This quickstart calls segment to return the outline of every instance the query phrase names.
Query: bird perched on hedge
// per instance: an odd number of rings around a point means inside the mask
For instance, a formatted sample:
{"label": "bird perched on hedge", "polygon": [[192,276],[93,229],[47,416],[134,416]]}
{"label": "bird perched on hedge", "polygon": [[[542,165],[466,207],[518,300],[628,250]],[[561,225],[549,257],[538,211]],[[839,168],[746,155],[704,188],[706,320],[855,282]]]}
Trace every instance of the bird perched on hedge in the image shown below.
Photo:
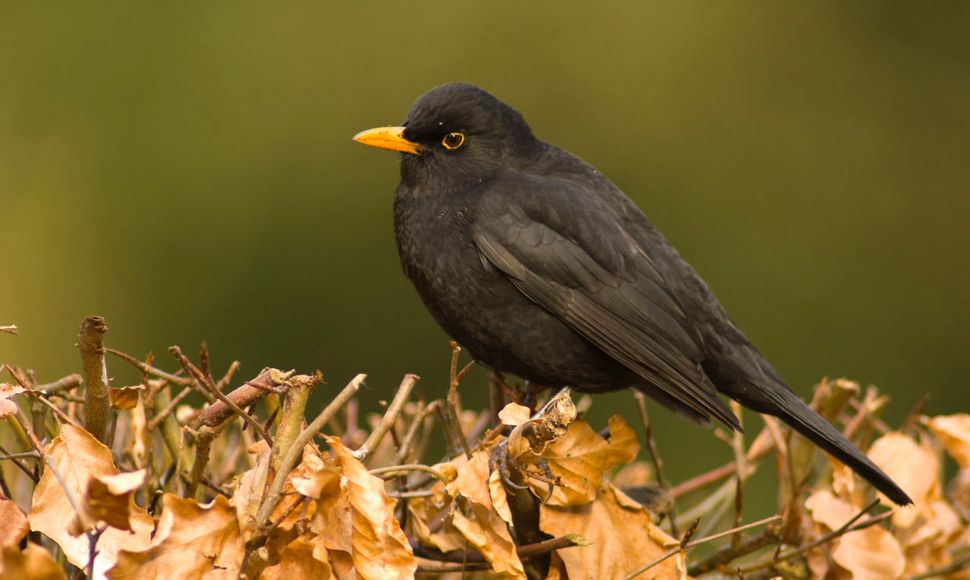
{"label": "bird perched on hedge", "polygon": [[510,372],[537,384],[598,392],[633,387],[698,423],[708,425],[713,417],[736,430],[741,426],[719,392],[758,412],[774,415],[857,472],[898,505],[912,503],[907,494],[838,431],[799,398],[734,323],[707,285],[626,195],[596,169],[570,153],[537,139],[521,114],[486,91],[467,83],[444,84],[419,97],[410,109],[402,126],[371,129],[353,137],[363,144],[402,152],[400,181],[394,203],[396,238],[403,269],[436,321],[479,362],[497,371]]}

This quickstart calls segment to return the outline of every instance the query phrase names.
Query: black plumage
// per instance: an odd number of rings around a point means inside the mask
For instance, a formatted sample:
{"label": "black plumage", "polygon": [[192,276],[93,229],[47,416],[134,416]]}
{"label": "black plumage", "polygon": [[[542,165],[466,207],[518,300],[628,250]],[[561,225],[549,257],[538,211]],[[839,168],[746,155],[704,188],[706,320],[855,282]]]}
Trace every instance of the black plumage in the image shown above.
{"label": "black plumage", "polygon": [[704,282],[633,203],[601,173],[572,154],[537,139],[519,112],[475,86],[457,83],[440,86],[417,99],[401,127],[386,127],[359,133],[357,141],[404,152],[394,208],[397,243],[404,271],[439,324],[483,365],[548,386],[570,386],[593,393],[634,386],[675,411],[705,425],[714,417],[734,429],[740,426],[719,392],[757,411],[775,416],[852,468],[899,505],[911,499],[858,449],[795,395],[770,364],[744,336]]}

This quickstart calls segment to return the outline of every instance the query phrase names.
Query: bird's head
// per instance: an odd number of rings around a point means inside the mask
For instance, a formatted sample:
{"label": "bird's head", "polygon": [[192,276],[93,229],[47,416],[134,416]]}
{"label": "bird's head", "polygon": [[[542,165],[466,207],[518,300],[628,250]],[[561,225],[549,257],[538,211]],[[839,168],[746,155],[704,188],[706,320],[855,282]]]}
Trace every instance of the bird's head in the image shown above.
{"label": "bird's head", "polygon": [[518,112],[489,93],[473,85],[464,83],[449,83],[435,88],[418,98],[410,108],[403,125],[382,127],[361,132],[354,136],[354,140],[367,145],[404,153],[402,161],[402,179],[417,184],[432,177],[443,185],[487,178],[503,167],[516,167],[534,150],[537,143],[528,125]]}

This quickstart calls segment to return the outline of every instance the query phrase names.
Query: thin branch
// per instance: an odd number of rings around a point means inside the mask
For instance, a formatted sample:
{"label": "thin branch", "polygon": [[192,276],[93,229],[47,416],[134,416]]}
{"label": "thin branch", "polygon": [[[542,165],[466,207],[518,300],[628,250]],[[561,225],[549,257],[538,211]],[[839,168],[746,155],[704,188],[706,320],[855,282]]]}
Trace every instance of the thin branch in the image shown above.
{"label": "thin branch", "polygon": [[14,335],[17,335],[18,331],[18,327],[15,325],[0,325],[0,332],[6,333]]}
{"label": "thin branch", "polygon": [[147,427],[150,431],[156,428],[174,411],[177,406],[189,393],[193,392],[192,387],[184,387],[166,406],[149,421]]}
{"label": "thin branch", "polygon": [[366,374],[358,374],[300,434],[295,440],[280,463],[279,469],[274,478],[266,499],[258,511],[256,518],[257,529],[251,542],[261,537],[261,541],[265,542],[267,530],[263,530],[270,516],[282,497],[282,489],[286,479],[302,455],[304,447],[343,406],[355,395],[366,378]]}
{"label": "thin branch", "polygon": [[471,458],[471,451],[461,428],[458,410],[457,389],[460,379],[457,370],[457,365],[461,350],[456,341],[451,341],[450,344],[452,352],[449,375],[449,388],[447,396],[448,408],[448,413],[455,432],[465,454],[466,458]]}
{"label": "thin branch", "polygon": [[937,568],[932,569],[916,575],[908,577],[906,580],[921,580],[929,578],[936,578],[943,577],[949,574],[960,571],[966,568],[970,567],[970,551],[962,556],[954,560],[948,564]]}
{"label": "thin branch", "polygon": [[272,439],[263,425],[220,391],[216,389],[214,384],[184,355],[178,346],[171,346],[169,350],[196,380],[198,384],[203,386],[210,394],[230,408],[237,415],[249,424],[267,443],[271,448],[273,444]]}
{"label": "thin branch", "polygon": [[28,451],[26,452],[21,452],[8,454],[4,454],[0,455],[0,460],[11,460],[21,458],[31,458],[38,459],[42,457],[40,454],[35,451]]}
{"label": "thin branch", "polygon": [[429,466],[420,464],[405,464],[401,465],[394,465],[377,468],[368,471],[373,475],[383,476],[382,479],[387,479],[399,474],[417,471],[428,473],[445,483],[450,481],[445,475]]}
{"label": "thin branch", "polygon": [[781,520],[782,516],[777,514],[770,517],[766,518],[747,524],[729,529],[694,541],[690,541],[690,536],[693,529],[696,529],[697,519],[681,541],[679,546],[675,547],[640,569],[627,576],[625,580],[629,580],[658,565],[667,559],[692,548],[705,543],[736,534],[742,531]]}
{"label": "thin branch", "polygon": [[81,355],[84,371],[85,393],[84,428],[102,443],[106,443],[107,427],[110,413],[108,377],[104,354],[103,339],[107,329],[104,318],[99,316],[91,316],[84,319],[80,327],[77,345]]}
{"label": "thin branch", "polygon": [[[710,471],[694,477],[675,486],[670,491],[671,497],[675,499],[701,488],[716,482],[735,473],[738,465],[733,461]],[[755,439],[748,451],[746,459],[749,464],[759,460],[775,448],[774,443],[766,429],[763,429]]]}
{"label": "thin branch", "polygon": [[122,359],[144,372],[181,386],[190,386],[194,384],[194,379],[180,376],[164,371],[146,363],[128,354],[109,347],[105,347],[104,351]]}
{"label": "thin branch", "polygon": [[874,501],[836,530],[824,535],[805,545],[778,554],[767,561],[755,564],[741,570],[744,574],[771,567],[780,562],[796,557],[843,535],[873,526],[889,518],[894,514],[895,510],[888,511],[860,522],[857,520],[877,505],[879,501]]}
{"label": "thin branch", "polygon": [[362,461],[374,450],[391,427],[393,426],[416,383],[419,377],[413,374],[406,374],[400,385],[398,390],[387,411],[376,428],[360,448],[352,453],[358,459]]}
{"label": "thin branch", "polygon": [[51,395],[63,391],[69,391],[82,385],[83,379],[80,374],[74,373],[52,382],[33,386],[34,390],[43,392],[47,395]]}

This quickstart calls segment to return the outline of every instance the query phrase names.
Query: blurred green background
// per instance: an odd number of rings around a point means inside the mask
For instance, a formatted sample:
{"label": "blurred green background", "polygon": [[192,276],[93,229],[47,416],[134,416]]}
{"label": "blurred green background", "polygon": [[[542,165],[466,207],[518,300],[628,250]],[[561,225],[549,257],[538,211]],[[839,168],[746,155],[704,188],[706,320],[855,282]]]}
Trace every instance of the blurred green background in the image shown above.
{"label": "blurred green background", "polygon": [[[138,355],[154,349],[164,367],[174,367],[164,348],[173,343],[191,349],[207,338],[218,369],[238,357],[248,378],[264,366],[324,371],[333,389],[359,371],[369,372],[368,405],[392,392],[404,371],[419,372],[427,395],[443,395],[449,354],[446,338],[426,314],[398,265],[390,217],[398,157],[350,142],[357,130],[400,121],[414,97],[443,81],[466,80],[480,85],[522,110],[538,135],[574,152],[606,173],[639,204],[707,280],[745,331],[802,395],[824,374],[876,383],[894,398],[887,418],[897,421],[928,390],[930,413],[968,410],[970,363],[970,157],[970,3],[860,2],[514,2],[204,3],[43,3],[6,1],[0,10],[0,324],[19,324],[20,337],[0,336],[0,360],[35,368],[45,381],[80,368],[73,341],[82,316],[101,313],[109,322],[108,344]],[[729,450],[706,432],[658,410],[658,443],[676,480],[730,458]],[[622,392],[596,402],[594,422],[630,404]],[[485,374],[477,370],[463,387],[467,402],[484,403]],[[110,360],[118,384],[136,380],[129,370]]]}

